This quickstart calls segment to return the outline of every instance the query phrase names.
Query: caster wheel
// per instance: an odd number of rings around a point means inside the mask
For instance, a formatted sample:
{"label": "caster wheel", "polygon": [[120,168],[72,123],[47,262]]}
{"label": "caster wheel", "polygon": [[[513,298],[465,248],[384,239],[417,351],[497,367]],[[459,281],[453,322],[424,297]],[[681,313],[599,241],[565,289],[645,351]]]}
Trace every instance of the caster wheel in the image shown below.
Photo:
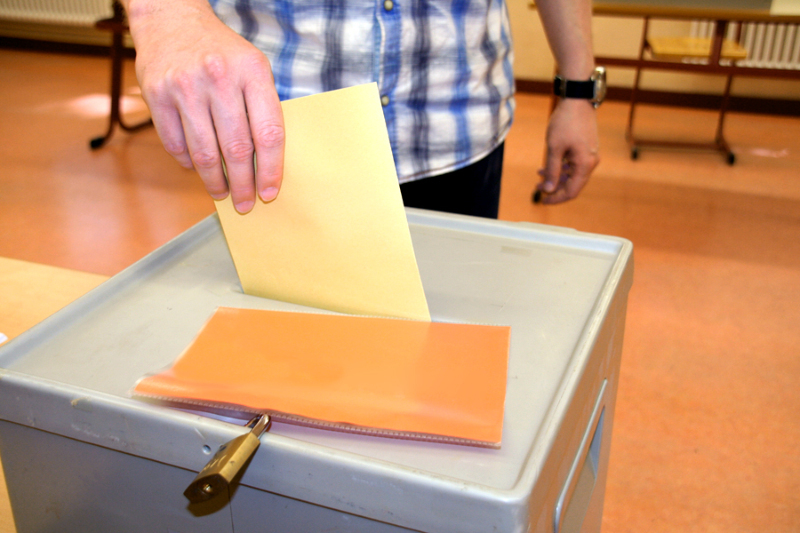
{"label": "caster wheel", "polygon": [[639,156],[639,151],[638,147],[635,147],[631,149],[631,159],[633,160],[637,160]]}
{"label": "caster wheel", "polygon": [[733,152],[729,152],[727,155],[727,161],[728,165],[734,165],[736,161],[736,157],[734,153]]}

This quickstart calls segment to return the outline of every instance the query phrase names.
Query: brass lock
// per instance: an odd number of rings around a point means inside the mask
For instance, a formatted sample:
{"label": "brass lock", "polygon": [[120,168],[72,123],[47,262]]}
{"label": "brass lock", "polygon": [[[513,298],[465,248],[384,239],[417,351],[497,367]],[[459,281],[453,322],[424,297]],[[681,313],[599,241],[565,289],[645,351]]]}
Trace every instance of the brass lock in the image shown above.
{"label": "brass lock", "polygon": [[184,492],[185,497],[192,503],[196,504],[208,501],[221,494],[228,494],[230,486],[260,445],[260,436],[271,427],[271,420],[268,415],[264,414],[256,417],[247,424],[251,431],[236,438],[221,446],[209,463],[203,468],[195,479]]}

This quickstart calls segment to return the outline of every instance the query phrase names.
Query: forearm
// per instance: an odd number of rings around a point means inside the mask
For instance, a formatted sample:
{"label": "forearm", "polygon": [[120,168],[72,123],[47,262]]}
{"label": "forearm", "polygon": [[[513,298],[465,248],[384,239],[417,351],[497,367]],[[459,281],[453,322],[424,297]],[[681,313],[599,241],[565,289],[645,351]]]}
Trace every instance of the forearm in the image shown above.
{"label": "forearm", "polygon": [[584,80],[590,77],[594,68],[594,63],[591,28],[591,0],[537,0],[536,5],[545,30],[548,41],[558,66],[559,73],[567,79]]}
{"label": "forearm", "polygon": [[[568,98],[561,100],[551,116],[546,136],[547,150],[545,167],[540,173],[544,181],[536,189],[544,194],[543,203],[558,203],[575,198],[587,182],[593,170],[599,162],[597,122],[595,109],[589,100]],[[591,29],[591,0],[537,0],[537,7],[560,75],[569,80],[589,80],[595,67],[593,53]]]}

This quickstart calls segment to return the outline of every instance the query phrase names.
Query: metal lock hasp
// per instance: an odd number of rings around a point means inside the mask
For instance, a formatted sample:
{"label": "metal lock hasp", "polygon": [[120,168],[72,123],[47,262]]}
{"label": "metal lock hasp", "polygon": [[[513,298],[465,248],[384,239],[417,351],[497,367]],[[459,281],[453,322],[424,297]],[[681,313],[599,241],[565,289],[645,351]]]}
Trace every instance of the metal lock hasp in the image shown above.
{"label": "metal lock hasp", "polygon": [[221,446],[209,463],[204,467],[184,492],[185,497],[192,503],[200,503],[208,501],[222,494],[229,494],[229,488],[260,445],[260,437],[271,427],[271,418],[265,414],[252,419],[247,426],[252,428],[250,432],[239,436]]}

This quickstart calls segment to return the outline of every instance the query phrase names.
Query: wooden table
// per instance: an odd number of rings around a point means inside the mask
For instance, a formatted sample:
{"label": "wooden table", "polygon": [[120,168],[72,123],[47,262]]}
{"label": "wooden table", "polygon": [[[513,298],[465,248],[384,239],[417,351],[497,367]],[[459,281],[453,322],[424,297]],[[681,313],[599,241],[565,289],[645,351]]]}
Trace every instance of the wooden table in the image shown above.
{"label": "wooden table", "polygon": [[655,18],[678,19],[700,19],[742,21],[784,22],[796,23],[800,21],[800,15],[777,15],[770,12],[772,1],[767,0],[613,0],[594,0],[593,5],[593,12],[598,15],[639,17],[650,16]]}
{"label": "wooden table", "polygon": [[[760,22],[800,24],[800,15],[778,15],[770,12],[772,0],[673,0],[667,3],[662,0],[602,0],[593,2],[594,15],[643,18],[644,23],[638,58],[596,56],[596,63],[606,66],[629,67],[637,70],[631,97],[631,105],[626,135],[632,158],[637,159],[641,146],[659,146],[683,148],[695,148],[717,150],[724,154],[729,164],[734,164],[735,156],[725,140],[723,132],[724,119],[728,106],[733,76],[793,79],[800,79],[800,70],[764,67],[740,66],[735,61],[721,62],[723,55],[723,41],[730,23]],[[645,140],[636,137],[633,132],[634,113],[637,100],[640,74],[643,69],[656,69],[722,75],[727,77],[714,141],[706,143],[653,140]],[[653,18],[679,20],[710,20],[714,28],[707,59],[704,63],[694,63],[646,57],[646,53],[650,48],[648,41],[649,20]]]}
{"label": "wooden table", "polygon": [[[11,339],[28,329],[106,280],[106,276],[81,272],[0,257],[0,290],[3,294],[0,298],[0,333]],[[0,533],[16,533],[2,468],[0,468]]]}

